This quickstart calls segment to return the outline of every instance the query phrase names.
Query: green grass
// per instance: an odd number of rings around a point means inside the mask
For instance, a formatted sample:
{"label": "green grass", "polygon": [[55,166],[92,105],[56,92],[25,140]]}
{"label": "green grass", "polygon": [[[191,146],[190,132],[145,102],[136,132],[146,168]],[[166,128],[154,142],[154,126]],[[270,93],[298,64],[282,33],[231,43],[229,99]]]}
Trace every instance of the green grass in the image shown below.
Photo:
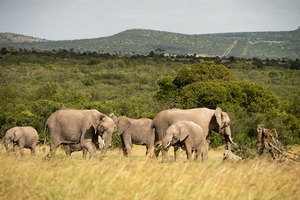
{"label": "green grass", "polygon": [[209,150],[209,161],[203,163],[187,162],[183,153],[181,159],[177,162],[173,162],[170,151],[170,162],[161,163],[161,158],[152,160],[144,156],[145,148],[134,146],[133,155],[129,158],[124,158],[120,150],[110,150],[102,161],[98,159],[92,160],[83,160],[80,152],[74,153],[71,158],[67,158],[61,150],[57,152],[55,157],[49,160],[44,160],[45,154],[37,150],[37,156],[29,157],[29,150],[25,151],[26,157],[7,155],[2,145],[0,151],[0,193],[1,199],[126,199],[299,199],[300,171],[299,163],[289,162],[278,163],[270,161],[269,157],[251,160],[245,160],[239,163],[222,163],[222,150]]}

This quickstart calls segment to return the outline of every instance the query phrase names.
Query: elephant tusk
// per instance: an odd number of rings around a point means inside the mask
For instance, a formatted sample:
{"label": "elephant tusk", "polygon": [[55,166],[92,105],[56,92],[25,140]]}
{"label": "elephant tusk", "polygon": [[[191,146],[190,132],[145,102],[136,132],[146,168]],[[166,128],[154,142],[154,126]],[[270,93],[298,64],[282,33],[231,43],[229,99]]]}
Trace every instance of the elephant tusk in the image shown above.
{"label": "elephant tusk", "polygon": [[232,136],[228,136],[230,143],[233,143],[231,144],[236,145],[236,143],[234,143],[231,137]]}
{"label": "elephant tusk", "polygon": [[168,148],[170,146],[171,142],[170,140],[167,144],[166,148]]}
{"label": "elephant tusk", "polygon": [[104,146],[105,146],[105,143],[103,139],[102,141]]}

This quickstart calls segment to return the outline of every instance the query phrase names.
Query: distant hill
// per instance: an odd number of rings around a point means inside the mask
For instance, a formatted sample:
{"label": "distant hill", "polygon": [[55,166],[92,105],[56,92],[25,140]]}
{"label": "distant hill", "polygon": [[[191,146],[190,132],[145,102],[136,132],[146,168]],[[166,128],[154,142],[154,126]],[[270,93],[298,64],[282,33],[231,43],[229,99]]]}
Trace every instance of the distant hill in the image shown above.
{"label": "distant hill", "polygon": [[41,42],[43,42],[47,41],[47,40],[23,35],[11,33],[0,33],[0,42],[1,46],[5,44],[23,43]]}
{"label": "distant hill", "polygon": [[265,32],[246,32],[230,33],[208,34],[200,34],[190,35],[175,33],[160,31],[141,29],[135,29],[127,30],[111,36],[91,39],[72,40],[52,41],[9,33],[0,33],[0,47],[8,47],[47,50],[53,50],[64,49],[76,51],[90,51],[126,54],[148,54],[152,51],[157,51],[161,53],[174,54],[196,54],[200,56],[230,56],[248,58],[258,57],[261,58],[289,58],[291,59],[300,58],[300,28],[293,31]]}

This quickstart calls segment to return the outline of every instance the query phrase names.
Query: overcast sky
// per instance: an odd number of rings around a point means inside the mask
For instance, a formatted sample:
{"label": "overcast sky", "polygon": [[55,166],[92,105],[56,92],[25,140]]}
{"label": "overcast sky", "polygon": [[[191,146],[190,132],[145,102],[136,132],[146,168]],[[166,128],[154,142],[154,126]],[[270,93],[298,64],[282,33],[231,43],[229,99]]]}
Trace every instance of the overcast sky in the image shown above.
{"label": "overcast sky", "polygon": [[300,0],[0,0],[0,32],[11,32],[31,36],[52,40],[66,40],[73,39],[94,38],[112,35],[128,29],[140,28],[189,34],[261,31],[284,31],[297,29],[300,25]]}

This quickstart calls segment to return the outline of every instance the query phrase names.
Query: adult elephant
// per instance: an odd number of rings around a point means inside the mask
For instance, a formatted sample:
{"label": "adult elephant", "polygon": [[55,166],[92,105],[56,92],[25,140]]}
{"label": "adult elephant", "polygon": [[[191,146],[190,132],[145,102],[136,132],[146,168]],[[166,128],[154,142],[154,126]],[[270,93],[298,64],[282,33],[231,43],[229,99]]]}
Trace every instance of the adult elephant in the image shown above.
{"label": "adult elephant", "polygon": [[146,156],[154,146],[154,131],[152,127],[152,120],[147,118],[134,119],[123,116],[118,117],[113,114],[113,113],[109,115],[117,125],[118,129],[118,134],[120,135],[122,146],[124,156],[127,156],[131,155],[131,148],[132,144],[141,145],[147,146],[146,147]]}
{"label": "adult elephant", "polygon": [[55,112],[50,115],[45,124],[45,134],[47,129],[48,129],[50,137],[50,151],[48,157],[52,156],[55,152],[57,148],[60,144],[76,144],[80,143],[81,147],[87,150],[90,154],[90,158],[93,158],[96,152],[96,148],[92,141],[93,136],[98,133],[102,137],[105,144],[101,152],[101,155],[104,155],[110,146],[112,138],[112,135],[117,129],[116,125],[111,118],[100,112],[94,109],[90,110],[63,109],[62,109]]}
{"label": "adult elephant", "polygon": [[187,158],[189,161],[192,157],[192,153],[195,152],[195,156],[194,159],[196,162],[201,155],[202,159],[202,160],[206,160],[208,156],[208,143],[206,140],[206,135],[204,135],[203,130],[199,125],[191,121],[178,121],[173,124],[166,130],[166,134],[164,138],[163,137],[162,145],[164,150],[167,151],[171,145],[175,145],[176,143],[182,147],[186,152]]}
{"label": "adult elephant", "polygon": [[31,150],[31,155],[35,155],[35,149],[38,143],[38,134],[36,130],[33,127],[29,126],[22,126],[18,127],[14,127],[7,130],[3,140],[7,153],[9,153],[9,146],[8,148],[9,143],[13,142],[13,148],[14,152],[16,151],[19,146],[21,156],[24,156],[24,148],[32,149]]}
{"label": "adult elephant", "polygon": [[[86,158],[87,152],[87,151],[84,147],[83,149],[80,143],[76,144],[64,144],[64,149],[67,156],[71,156],[72,153],[78,151],[83,151],[83,158]],[[92,140],[92,141],[95,146],[97,150],[98,148],[101,152],[103,150],[104,146],[105,145],[103,140],[100,135],[96,134],[94,134]]]}
{"label": "adult elephant", "polygon": [[[167,152],[161,148],[162,140],[164,137],[169,126],[176,122],[181,121],[192,121],[199,125],[203,130],[204,136],[205,134],[206,138],[210,131],[214,131],[219,133],[224,136],[226,144],[226,149],[230,151],[231,149],[231,144],[234,144],[231,138],[230,118],[227,113],[222,111],[221,108],[212,109],[204,108],[196,108],[192,109],[174,109],[164,110],[158,113],[154,119],[152,125],[155,130],[155,154],[157,157],[161,150],[163,155],[163,161],[167,156]],[[179,155],[179,150],[180,146],[174,145],[175,160]]]}

